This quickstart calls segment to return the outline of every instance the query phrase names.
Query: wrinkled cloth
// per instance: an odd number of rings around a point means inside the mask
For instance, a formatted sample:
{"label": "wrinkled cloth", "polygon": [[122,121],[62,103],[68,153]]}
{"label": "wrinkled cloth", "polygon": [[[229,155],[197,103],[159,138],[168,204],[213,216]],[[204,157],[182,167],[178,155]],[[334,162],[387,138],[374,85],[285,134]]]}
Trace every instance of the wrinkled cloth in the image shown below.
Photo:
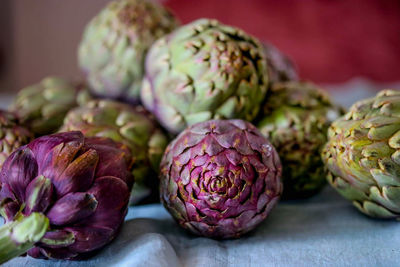
{"label": "wrinkled cloth", "polygon": [[[327,186],[321,193],[310,199],[298,201],[281,201],[267,219],[253,231],[239,239],[219,241],[190,235],[178,226],[161,204],[156,204],[131,207],[119,236],[109,245],[89,259],[80,261],[40,260],[27,257],[18,257],[8,262],[3,266],[47,266],[51,267],[78,266],[90,267],[113,266],[144,266],[148,267],[177,266],[204,267],[221,266],[225,267],[238,266],[242,267],[251,266],[400,266],[400,222],[372,219],[358,212],[352,204],[341,197],[334,190]],[[338,102],[348,107],[353,101],[376,94],[375,88],[383,89],[388,86],[377,87],[355,79],[346,85],[335,88],[331,91]],[[400,84],[389,86],[400,90]]]}
{"label": "wrinkled cloth", "polygon": [[400,222],[371,219],[361,214],[347,201],[343,199],[328,186],[322,193],[308,200],[279,203],[266,220],[254,231],[239,239],[220,241],[190,235],[179,227],[160,204],[145,205],[130,208],[125,223],[117,239],[93,257],[83,261],[40,260],[27,257],[17,257],[3,266],[46,266],[50,267],[63,266],[144,266],[148,267],[169,266],[239,266],[243,267],[248,266],[398,266],[400,257]]}

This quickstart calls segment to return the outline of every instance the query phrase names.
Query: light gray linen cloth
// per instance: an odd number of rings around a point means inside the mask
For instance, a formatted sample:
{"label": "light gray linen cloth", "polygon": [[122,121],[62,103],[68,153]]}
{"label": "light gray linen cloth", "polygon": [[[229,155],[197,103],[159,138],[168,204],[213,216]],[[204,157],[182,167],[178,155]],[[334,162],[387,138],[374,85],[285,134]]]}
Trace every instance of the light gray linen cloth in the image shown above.
{"label": "light gray linen cloth", "polygon": [[[323,192],[312,198],[300,201],[281,201],[267,219],[253,231],[239,239],[220,241],[190,235],[179,227],[161,204],[143,205],[130,208],[126,220],[118,237],[110,244],[93,257],[83,261],[40,260],[27,257],[17,257],[3,266],[97,266],[144,266],[148,267],[171,266],[224,266],[342,266],[400,266],[400,224],[395,221],[390,221],[371,219],[361,214],[347,201],[342,198],[330,187],[326,187]],[[329,86],[334,97],[345,106],[349,106],[353,101],[376,94],[375,88],[381,89],[390,87],[400,89],[399,84],[387,85],[376,85],[357,79],[340,86]],[[3,108],[10,98],[1,96]]]}

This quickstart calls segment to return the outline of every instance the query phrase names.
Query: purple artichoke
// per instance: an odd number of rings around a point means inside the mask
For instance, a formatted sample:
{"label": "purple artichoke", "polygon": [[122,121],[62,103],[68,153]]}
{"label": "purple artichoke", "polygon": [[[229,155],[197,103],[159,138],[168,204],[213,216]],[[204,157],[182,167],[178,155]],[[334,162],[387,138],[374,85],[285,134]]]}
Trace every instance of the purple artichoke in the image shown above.
{"label": "purple artichoke", "polygon": [[[28,255],[38,258],[74,259],[94,250],[101,248],[112,240],[117,233],[126,215],[133,179],[130,168],[131,164],[131,156],[129,150],[124,146],[109,139],[96,137],[86,138],[79,132],[67,132],[41,137],[20,148],[10,155],[3,165],[0,176],[1,187],[0,196],[0,213],[4,218],[6,223],[0,231],[0,238],[8,240],[0,245],[0,262],[28,251]],[[30,226],[24,227],[23,223],[30,220],[35,227]],[[5,229],[12,234],[5,239]],[[40,229],[34,234],[28,234],[35,229]],[[36,235],[35,240],[28,239]]]}
{"label": "purple artichoke", "polygon": [[297,71],[295,65],[289,57],[280,51],[280,50],[270,43],[264,42],[263,44],[265,56],[266,56],[269,75],[270,79],[270,83],[282,82],[287,81],[298,81],[298,76]]}
{"label": "purple artichoke", "polygon": [[280,197],[282,191],[281,172],[281,164],[276,150],[262,134],[250,123],[240,120],[212,120],[193,125],[185,130],[168,146],[161,163],[161,176],[160,193],[163,204],[179,224],[184,228],[195,234],[215,238],[227,238],[238,237],[254,228],[265,219]]}

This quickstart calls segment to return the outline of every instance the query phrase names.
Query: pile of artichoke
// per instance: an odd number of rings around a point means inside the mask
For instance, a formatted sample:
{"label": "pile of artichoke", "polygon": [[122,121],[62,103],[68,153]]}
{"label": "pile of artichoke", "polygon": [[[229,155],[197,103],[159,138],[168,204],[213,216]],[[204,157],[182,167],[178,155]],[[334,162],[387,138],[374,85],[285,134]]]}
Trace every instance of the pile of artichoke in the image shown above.
{"label": "pile of artichoke", "polygon": [[36,258],[79,259],[101,248],[115,238],[124,220],[129,204],[161,201],[179,225],[193,234],[213,238],[236,238],[256,228],[269,214],[280,198],[293,199],[310,197],[322,190],[326,180],[366,215],[383,218],[400,218],[400,93],[389,90],[379,93],[376,97],[358,102],[347,113],[316,85],[300,80],[295,67],[288,57],[270,43],[263,43],[242,30],[211,19],[200,19],[181,26],[171,12],[158,3],[148,0],[113,0],[88,23],[78,50],[79,65],[86,77],[84,81],[75,82],[59,77],[49,77],[20,91],[8,111],[0,111],[0,214],[6,222],[0,229],[0,263],[25,253]]}

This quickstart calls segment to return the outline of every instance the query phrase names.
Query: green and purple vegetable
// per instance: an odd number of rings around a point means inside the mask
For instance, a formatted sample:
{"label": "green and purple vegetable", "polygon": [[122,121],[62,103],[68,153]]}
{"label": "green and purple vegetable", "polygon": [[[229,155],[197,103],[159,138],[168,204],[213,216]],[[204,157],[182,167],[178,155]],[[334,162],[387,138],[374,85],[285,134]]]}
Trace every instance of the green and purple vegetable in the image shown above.
{"label": "green and purple vegetable", "polygon": [[127,102],[135,103],[139,103],[139,98],[144,69],[144,61],[147,50],[155,40],[170,32],[178,26],[178,21],[168,10],[155,1],[145,0],[117,0],[111,2],[96,16],[92,19],[85,29],[82,40],[79,46],[78,55],[80,67],[87,76],[88,82],[91,90],[94,95],[107,98],[111,98]]}
{"label": "green and purple vegetable", "polygon": [[150,49],[146,57],[145,72],[141,93],[142,104],[152,112],[162,125],[173,134],[177,134],[188,126],[196,123],[213,119],[225,119],[236,118],[251,121],[258,114],[259,108],[267,91],[269,81],[267,64],[262,45],[257,39],[237,28],[221,24],[217,20],[200,19],[183,26],[156,41]]}
{"label": "green and purple vegetable", "polygon": [[311,197],[320,191],[326,183],[326,172],[320,156],[320,152],[327,141],[327,132],[329,125],[343,113],[342,109],[333,103],[328,95],[321,89],[311,83],[303,82],[291,82],[273,83],[262,109],[257,126],[263,135],[264,134],[276,148],[282,162],[283,170],[282,174],[284,185],[283,198],[291,199]]}
{"label": "green and purple vegetable", "polygon": [[76,84],[59,77],[47,77],[37,84],[21,89],[10,107],[10,111],[14,112],[22,125],[24,125],[37,136],[40,136],[56,132],[62,124],[65,116],[70,109],[78,105],[79,94],[85,90],[84,84],[78,83]]}
{"label": "green and purple vegetable", "polygon": [[355,207],[368,216],[389,219],[400,219],[400,92],[392,90],[383,90],[374,97],[356,102],[345,115],[334,122],[329,129],[329,140],[322,153],[322,157],[329,171],[328,181],[342,196],[351,201]]}
{"label": "green and purple vegetable", "polygon": [[13,151],[22,146],[30,142],[33,138],[33,134],[25,127],[19,124],[18,120],[14,114],[0,109],[0,168],[6,159]]}
{"label": "green and purple vegetable", "polygon": [[275,149],[256,127],[249,123],[241,120],[212,120],[193,125],[182,132],[167,148],[161,163],[160,186],[161,199],[165,207],[182,227],[197,235],[215,238],[229,238],[238,237],[253,229],[265,219],[277,202],[282,192],[281,167],[279,157]]}
{"label": "green and purple vegetable", "polygon": [[0,195],[0,213],[4,218],[6,224],[0,228],[0,263],[26,252],[31,256],[37,258],[70,259],[76,259],[84,256],[88,253],[101,248],[112,240],[116,236],[126,214],[133,180],[131,173],[131,157],[130,152],[126,147],[107,138],[86,138],[79,132],[68,132],[41,137],[22,147],[13,152],[3,165],[0,177],[1,188]]}
{"label": "green and purple vegetable", "polygon": [[270,43],[266,42],[263,42],[264,51],[267,61],[268,68],[270,80],[271,84],[278,82],[293,81],[298,81],[298,75],[294,64],[287,55],[283,53],[276,47]]}

